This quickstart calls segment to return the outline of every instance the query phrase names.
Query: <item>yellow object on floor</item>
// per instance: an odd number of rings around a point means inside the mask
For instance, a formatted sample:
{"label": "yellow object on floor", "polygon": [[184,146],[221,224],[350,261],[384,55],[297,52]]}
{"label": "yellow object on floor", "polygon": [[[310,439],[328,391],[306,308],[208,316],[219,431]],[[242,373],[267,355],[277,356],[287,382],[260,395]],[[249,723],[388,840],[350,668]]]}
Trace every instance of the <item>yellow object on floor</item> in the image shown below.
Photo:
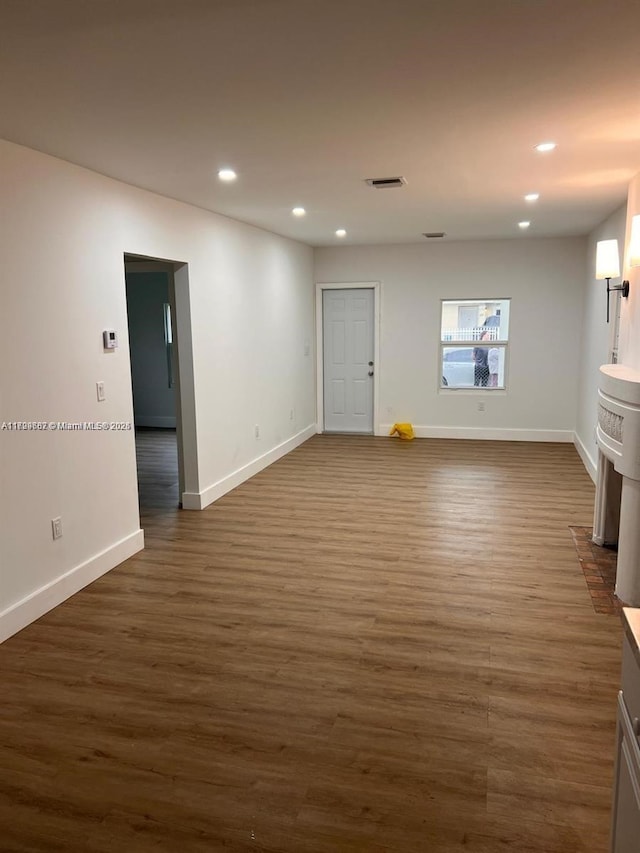
{"label": "yellow object on floor", "polygon": [[415,437],[413,427],[411,423],[395,423],[392,428],[389,434],[391,436],[397,434],[400,439],[409,440],[413,439]]}

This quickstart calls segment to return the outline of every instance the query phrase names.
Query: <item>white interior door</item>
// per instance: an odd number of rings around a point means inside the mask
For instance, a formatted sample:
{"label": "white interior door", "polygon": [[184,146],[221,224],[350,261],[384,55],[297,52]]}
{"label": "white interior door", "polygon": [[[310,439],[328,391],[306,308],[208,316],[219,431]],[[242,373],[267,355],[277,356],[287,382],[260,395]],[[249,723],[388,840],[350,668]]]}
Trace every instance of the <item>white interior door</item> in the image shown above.
{"label": "white interior door", "polygon": [[478,306],[459,306],[458,311],[458,324],[459,328],[464,329],[474,328],[478,326]]}
{"label": "white interior door", "polygon": [[323,290],[323,365],[324,387],[324,431],[373,433],[374,321],[374,289],[360,289]]}

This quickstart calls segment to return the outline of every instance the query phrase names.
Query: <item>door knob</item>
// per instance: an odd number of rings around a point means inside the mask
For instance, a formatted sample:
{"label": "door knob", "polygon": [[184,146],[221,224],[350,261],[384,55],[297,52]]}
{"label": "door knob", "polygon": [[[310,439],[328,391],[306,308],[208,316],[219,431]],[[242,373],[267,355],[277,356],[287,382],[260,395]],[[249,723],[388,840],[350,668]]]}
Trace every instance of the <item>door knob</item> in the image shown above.
{"label": "door knob", "polygon": [[375,375],[374,374],[374,373],[371,369],[369,372],[368,370],[368,375],[371,376]]}
{"label": "door knob", "polygon": [[369,367],[371,367],[375,364],[374,363],[373,361],[369,361],[368,364]]}

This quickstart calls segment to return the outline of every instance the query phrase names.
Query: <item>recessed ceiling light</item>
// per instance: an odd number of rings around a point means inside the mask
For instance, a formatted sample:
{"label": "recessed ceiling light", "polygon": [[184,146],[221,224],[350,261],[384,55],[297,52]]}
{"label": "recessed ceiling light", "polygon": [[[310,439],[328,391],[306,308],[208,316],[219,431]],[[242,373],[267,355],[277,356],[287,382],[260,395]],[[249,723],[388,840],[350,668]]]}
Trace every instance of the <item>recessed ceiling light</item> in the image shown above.
{"label": "recessed ceiling light", "polygon": [[346,237],[346,233],[347,233],[345,229],[337,229],[335,232],[336,236],[342,238]]}
{"label": "recessed ceiling light", "polygon": [[298,206],[299,207],[294,207],[292,210],[292,214],[297,217],[301,217],[305,215],[306,214],[306,210],[302,207]]}
{"label": "recessed ceiling light", "polygon": [[235,171],[229,168],[223,168],[218,171],[218,176],[221,181],[229,182],[233,181],[238,177]]}
{"label": "recessed ceiling light", "polygon": [[521,229],[525,229],[529,228],[530,224],[531,224],[530,221],[522,221],[518,223],[518,225]]}
{"label": "recessed ceiling light", "polygon": [[556,148],[556,143],[551,141],[547,142],[544,142],[537,145],[535,147],[537,151],[542,153],[546,152],[550,152]]}
{"label": "recessed ceiling light", "polygon": [[539,193],[529,193],[524,196],[525,201],[530,202],[534,202],[538,200],[539,198]]}

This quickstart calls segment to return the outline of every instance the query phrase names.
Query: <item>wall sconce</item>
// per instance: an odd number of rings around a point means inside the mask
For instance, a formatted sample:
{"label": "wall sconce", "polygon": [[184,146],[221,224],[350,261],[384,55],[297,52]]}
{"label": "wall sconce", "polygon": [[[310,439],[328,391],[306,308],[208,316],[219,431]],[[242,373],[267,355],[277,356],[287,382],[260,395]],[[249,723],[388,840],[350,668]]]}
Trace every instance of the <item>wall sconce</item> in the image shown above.
{"label": "wall sconce", "polygon": [[[607,323],[609,323],[610,316],[609,307],[609,294],[613,291],[620,291],[623,297],[627,298],[629,295],[629,281],[625,280],[619,285],[611,287],[610,282],[611,278],[619,277],[620,272],[618,246],[618,242],[615,238],[610,240],[598,241],[596,249],[596,280],[607,280]],[[639,219],[639,231],[640,229],[640,216],[633,219]],[[637,262],[640,263],[640,255]]]}

